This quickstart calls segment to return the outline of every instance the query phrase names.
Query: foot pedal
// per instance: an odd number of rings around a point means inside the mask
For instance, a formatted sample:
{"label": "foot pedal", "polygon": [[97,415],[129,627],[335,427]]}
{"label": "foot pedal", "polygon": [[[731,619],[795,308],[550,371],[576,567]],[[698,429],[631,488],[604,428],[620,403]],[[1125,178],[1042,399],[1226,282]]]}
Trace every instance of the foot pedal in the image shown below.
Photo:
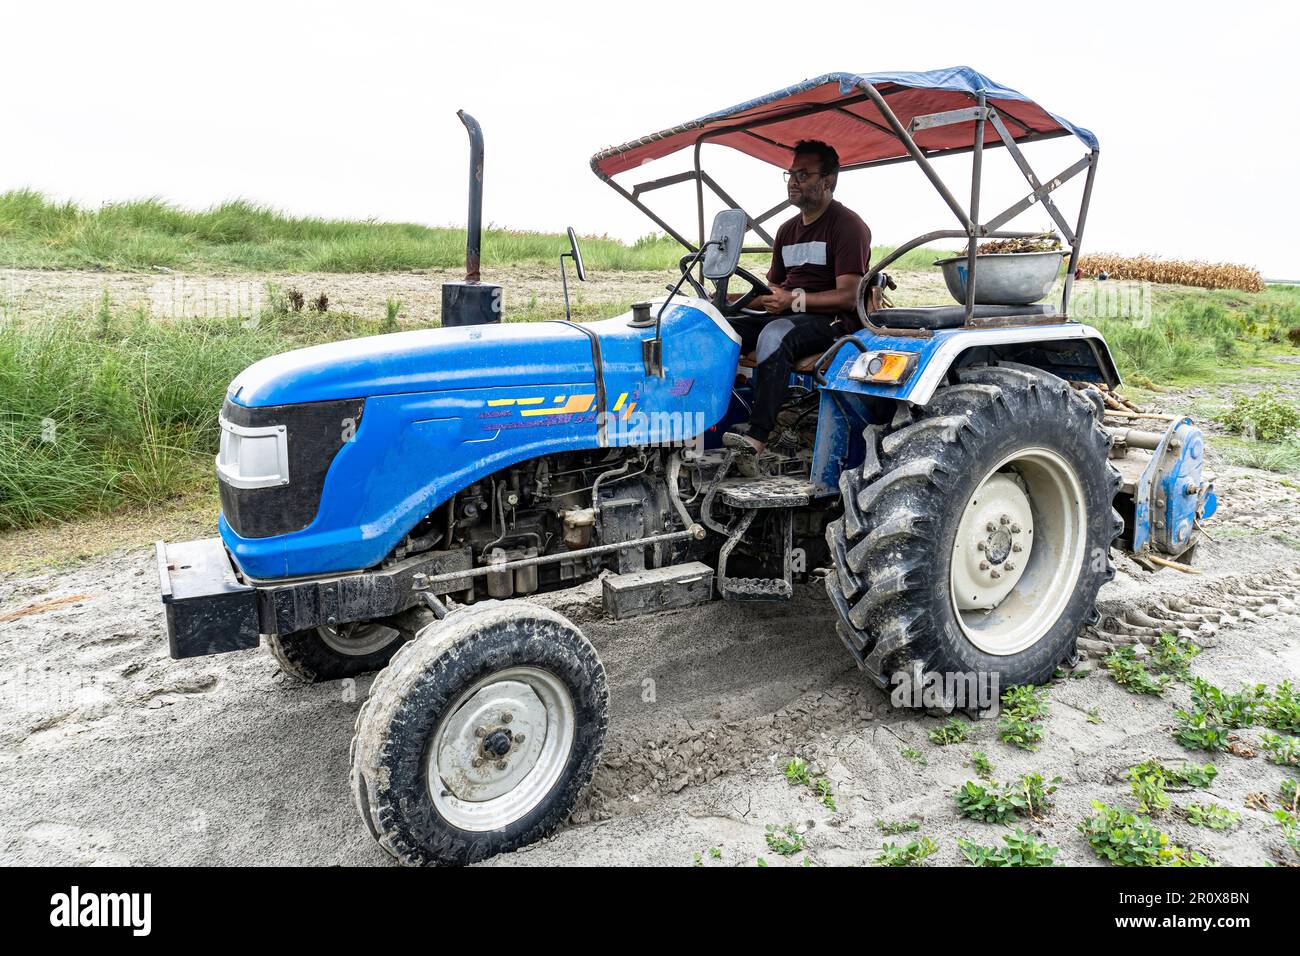
{"label": "foot pedal", "polygon": [[659,611],[689,607],[705,603],[712,599],[714,575],[713,568],[700,562],[689,562],[683,564],[622,574],[610,575],[603,580],[603,604],[606,614],[616,621]]}

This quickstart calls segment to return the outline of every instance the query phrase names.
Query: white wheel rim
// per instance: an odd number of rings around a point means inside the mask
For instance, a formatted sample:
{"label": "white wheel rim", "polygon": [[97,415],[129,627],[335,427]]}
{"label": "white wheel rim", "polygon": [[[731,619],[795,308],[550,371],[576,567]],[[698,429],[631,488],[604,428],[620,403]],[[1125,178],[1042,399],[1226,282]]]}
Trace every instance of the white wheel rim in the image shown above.
{"label": "white wheel rim", "polygon": [[324,625],[317,628],[318,635],[326,646],[343,656],[365,656],[385,648],[400,637],[400,632],[393,628],[375,623],[356,622],[344,624],[340,627]]}
{"label": "white wheel rim", "polygon": [[554,674],[534,667],[512,667],[485,678],[460,696],[436,730],[426,756],[426,779],[435,807],[443,818],[460,829],[476,832],[498,830],[518,820],[538,806],[557,783],[569,759],[575,736],[576,716],[571,692]]}
{"label": "white wheel rim", "polygon": [[982,652],[998,656],[1016,655],[1037,643],[1057,621],[1073,595],[1085,558],[1087,517],[1082,485],[1074,469],[1058,454],[1042,447],[1017,451],[989,471],[965,505],[954,540],[950,570],[950,595],[956,619],[967,639]]}

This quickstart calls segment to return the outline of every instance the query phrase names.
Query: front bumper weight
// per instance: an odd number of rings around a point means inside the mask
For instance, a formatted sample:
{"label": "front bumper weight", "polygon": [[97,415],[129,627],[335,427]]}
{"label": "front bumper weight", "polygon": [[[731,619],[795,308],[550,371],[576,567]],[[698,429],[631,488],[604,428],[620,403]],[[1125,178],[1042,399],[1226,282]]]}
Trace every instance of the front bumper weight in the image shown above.
{"label": "front bumper weight", "polygon": [[211,538],[171,544],[157,541],[156,550],[161,596],[165,609],[170,657],[177,659],[221,653],[255,647],[260,643],[256,589],[239,581],[221,539]]}

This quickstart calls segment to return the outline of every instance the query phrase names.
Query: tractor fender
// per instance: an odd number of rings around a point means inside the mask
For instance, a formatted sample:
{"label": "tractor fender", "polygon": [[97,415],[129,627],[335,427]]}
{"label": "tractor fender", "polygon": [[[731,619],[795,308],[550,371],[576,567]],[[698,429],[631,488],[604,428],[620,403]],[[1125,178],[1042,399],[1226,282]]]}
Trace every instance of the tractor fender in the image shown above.
{"label": "tractor fender", "polygon": [[[1112,388],[1120,384],[1118,370],[1102,334],[1096,329],[1073,321],[1052,325],[938,330],[927,336],[878,335],[864,329],[852,336],[861,347],[844,340],[826,368],[811,477],[818,494],[838,495],[841,472],[859,466],[866,451],[860,436],[865,425],[889,422],[900,403],[925,407],[955,369],[982,362],[1012,361],[1042,369],[1065,379],[1101,382]],[[860,381],[852,377],[859,356],[874,351],[906,352],[916,356],[906,377],[896,385]]]}

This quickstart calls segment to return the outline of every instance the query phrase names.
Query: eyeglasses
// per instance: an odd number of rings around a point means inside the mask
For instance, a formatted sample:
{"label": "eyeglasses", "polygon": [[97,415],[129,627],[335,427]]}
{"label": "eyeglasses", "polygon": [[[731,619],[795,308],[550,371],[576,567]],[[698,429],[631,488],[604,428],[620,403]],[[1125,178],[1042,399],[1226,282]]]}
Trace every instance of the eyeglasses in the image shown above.
{"label": "eyeglasses", "polygon": [[818,171],[793,170],[783,172],[783,180],[788,183],[792,181],[798,184],[801,184],[813,176],[823,175]]}

